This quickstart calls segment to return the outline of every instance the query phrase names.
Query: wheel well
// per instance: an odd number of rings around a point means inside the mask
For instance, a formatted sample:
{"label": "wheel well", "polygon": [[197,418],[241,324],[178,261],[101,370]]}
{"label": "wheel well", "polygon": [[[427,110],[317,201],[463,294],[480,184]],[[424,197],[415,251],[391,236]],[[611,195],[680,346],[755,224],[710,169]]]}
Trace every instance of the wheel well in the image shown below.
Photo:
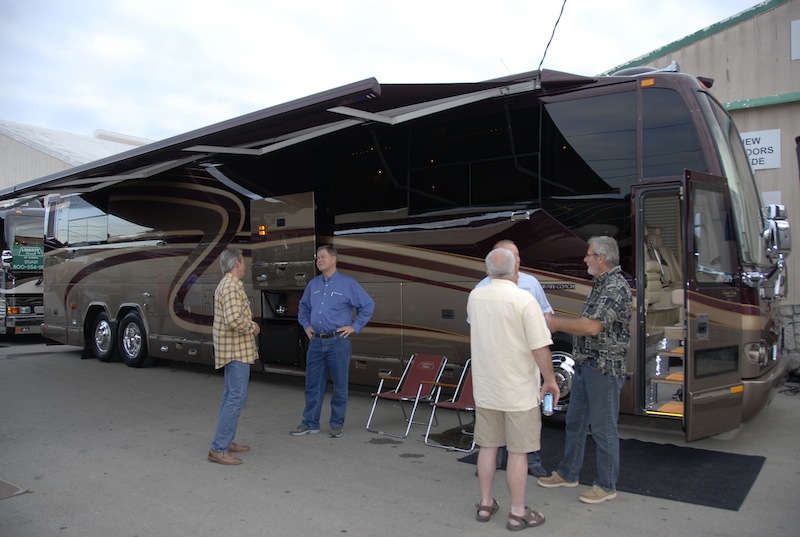
{"label": "wheel well", "polygon": [[[88,308],[84,321],[84,325],[83,329],[84,333],[84,341],[87,345],[93,336],[92,333],[94,321],[98,314],[103,313],[109,314],[108,313],[105,307],[101,305],[93,305]],[[117,321],[109,316],[109,321],[113,323]]]}
{"label": "wheel well", "polygon": [[554,351],[564,351],[572,353],[573,345],[573,341],[572,336],[560,332],[552,335],[553,343],[550,348]]}
{"label": "wheel well", "polygon": [[137,314],[144,324],[144,317],[140,311],[136,307],[132,306],[123,306],[118,313],[117,320],[121,320],[128,314],[133,312]]}

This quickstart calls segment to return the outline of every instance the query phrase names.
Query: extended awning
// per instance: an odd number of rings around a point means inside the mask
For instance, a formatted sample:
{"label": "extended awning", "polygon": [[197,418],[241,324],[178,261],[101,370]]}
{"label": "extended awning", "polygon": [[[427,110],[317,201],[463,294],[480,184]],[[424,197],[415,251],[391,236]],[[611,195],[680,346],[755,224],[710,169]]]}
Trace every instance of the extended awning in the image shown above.
{"label": "extended awning", "polygon": [[0,191],[0,199],[6,199],[55,193],[61,194],[91,192],[128,180],[150,178],[171,170],[196,163],[200,164],[215,156],[259,156],[367,122],[395,124],[409,121],[484,100],[523,92],[571,87],[593,83],[597,79],[546,70],[541,72],[535,71],[478,83],[420,84],[396,84],[380,85],[374,77],[245,115],[47,176]]}

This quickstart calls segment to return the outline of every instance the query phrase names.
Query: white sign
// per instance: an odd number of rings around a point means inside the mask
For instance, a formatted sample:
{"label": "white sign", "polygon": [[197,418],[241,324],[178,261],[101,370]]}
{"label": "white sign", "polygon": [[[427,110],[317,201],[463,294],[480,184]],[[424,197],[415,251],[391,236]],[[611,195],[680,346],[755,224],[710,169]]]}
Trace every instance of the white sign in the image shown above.
{"label": "white sign", "polygon": [[780,168],[781,162],[781,148],[780,144],[781,132],[779,128],[774,130],[754,131],[740,134],[749,161],[753,170]]}

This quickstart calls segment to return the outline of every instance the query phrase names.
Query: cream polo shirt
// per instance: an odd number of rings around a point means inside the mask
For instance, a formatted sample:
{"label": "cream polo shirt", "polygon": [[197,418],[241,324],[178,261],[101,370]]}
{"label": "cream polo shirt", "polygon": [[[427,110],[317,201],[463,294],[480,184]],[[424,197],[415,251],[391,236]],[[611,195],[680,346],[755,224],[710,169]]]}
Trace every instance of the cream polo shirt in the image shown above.
{"label": "cream polo shirt", "polygon": [[552,340],[540,306],[533,296],[509,280],[494,279],[487,285],[479,287],[470,292],[467,305],[467,311],[470,322],[470,338],[474,396],[476,405],[483,408],[510,412],[530,410],[539,404],[540,371],[530,351],[551,345]]}

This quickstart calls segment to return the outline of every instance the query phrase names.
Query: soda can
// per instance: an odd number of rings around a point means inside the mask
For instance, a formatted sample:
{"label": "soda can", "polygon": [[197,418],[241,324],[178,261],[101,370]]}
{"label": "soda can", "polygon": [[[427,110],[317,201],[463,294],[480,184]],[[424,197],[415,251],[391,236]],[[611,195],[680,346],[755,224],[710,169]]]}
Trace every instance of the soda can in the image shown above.
{"label": "soda can", "polygon": [[542,403],[542,412],[544,416],[549,416],[553,415],[553,396],[549,393],[545,393],[544,399]]}

